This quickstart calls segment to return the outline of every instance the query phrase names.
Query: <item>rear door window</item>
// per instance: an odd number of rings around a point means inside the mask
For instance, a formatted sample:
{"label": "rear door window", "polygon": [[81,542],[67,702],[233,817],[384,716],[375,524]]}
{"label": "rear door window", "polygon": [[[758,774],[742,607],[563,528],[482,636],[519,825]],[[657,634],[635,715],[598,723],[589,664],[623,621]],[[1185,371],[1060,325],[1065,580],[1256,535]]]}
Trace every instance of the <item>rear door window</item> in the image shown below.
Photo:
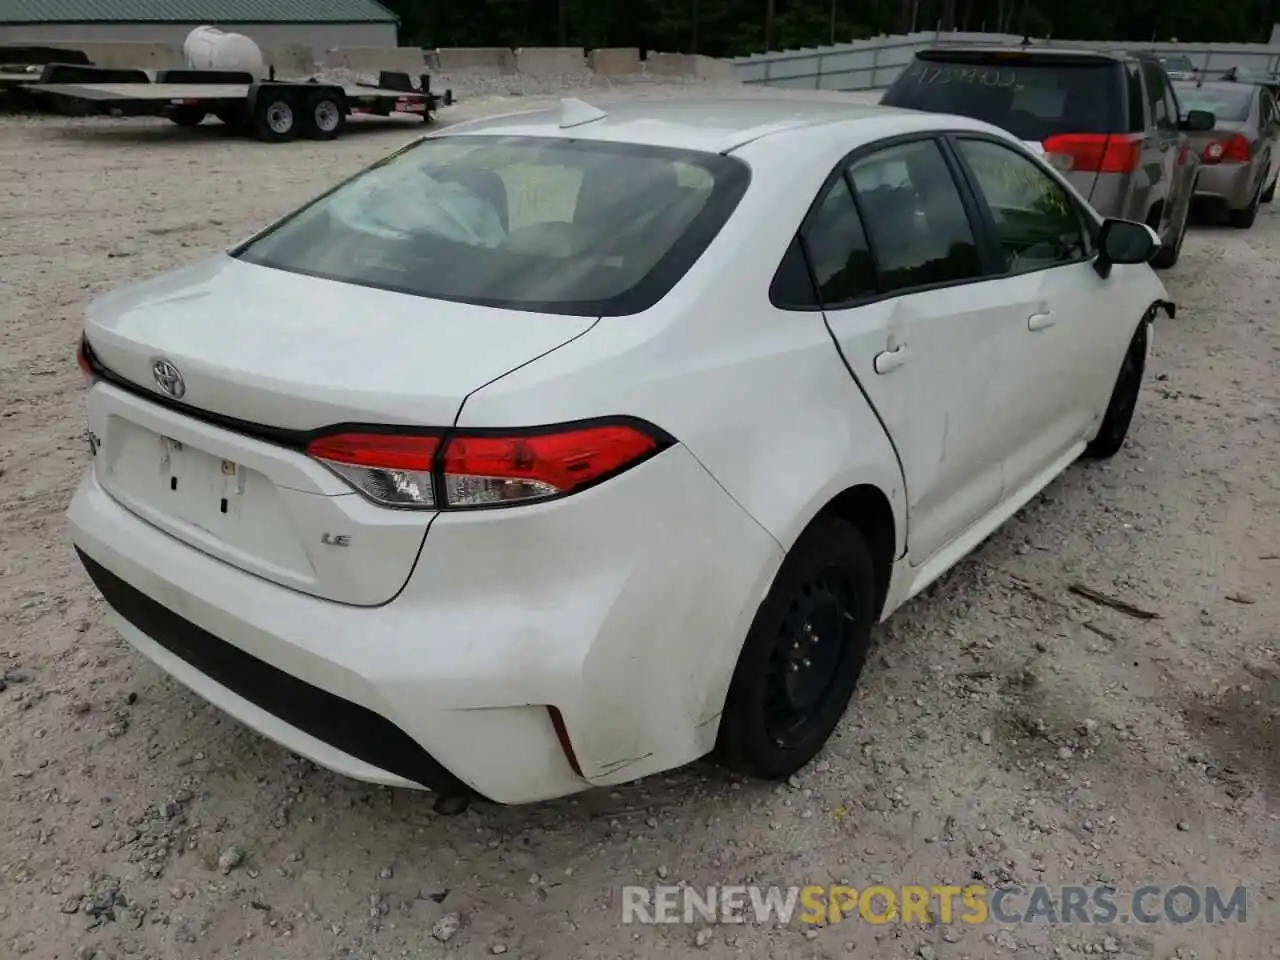
{"label": "rear door window", "polygon": [[1128,63],[1126,67],[1129,121],[1128,128],[1129,132],[1142,133],[1147,130],[1149,114],[1146,98],[1139,68],[1136,63]]}
{"label": "rear door window", "polygon": [[887,147],[856,160],[847,171],[858,198],[877,265],[881,292],[891,292],[975,278],[983,274],[982,260],[971,223],[952,173],[936,140],[920,140]]}
{"label": "rear door window", "polygon": [[963,54],[952,60],[934,57],[913,60],[891,86],[881,101],[886,105],[973,117],[1003,128],[1022,140],[1038,142],[1061,133],[1119,133],[1124,120],[1123,73],[1115,62],[1100,59],[1008,54]]}
{"label": "rear door window", "polygon": [[1261,116],[1260,126],[1265,136],[1271,136],[1275,134],[1277,121],[1280,120],[1275,99],[1270,90],[1262,88],[1259,93],[1260,98]]}
{"label": "rear door window", "polygon": [[876,271],[866,234],[846,178],[842,175],[832,186],[809,220],[803,234],[821,300],[825,306],[830,307],[874,295],[877,291]]}
{"label": "rear door window", "polygon": [[1144,62],[1142,68],[1146,83],[1148,109],[1153,118],[1155,127],[1162,131],[1177,130],[1177,118],[1170,109],[1170,100],[1167,94],[1167,82],[1164,70],[1154,63]]}

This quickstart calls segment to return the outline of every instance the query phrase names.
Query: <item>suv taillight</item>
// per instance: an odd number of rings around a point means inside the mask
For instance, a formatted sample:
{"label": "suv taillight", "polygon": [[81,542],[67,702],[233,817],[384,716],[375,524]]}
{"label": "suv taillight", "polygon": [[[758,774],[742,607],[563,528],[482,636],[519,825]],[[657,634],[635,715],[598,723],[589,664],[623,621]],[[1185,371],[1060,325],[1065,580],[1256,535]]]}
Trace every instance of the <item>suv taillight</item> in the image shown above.
{"label": "suv taillight", "polygon": [[1211,142],[1205,147],[1200,160],[1206,164],[1231,163],[1249,163],[1251,152],[1249,142],[1242,134],[1235,133],[1223,140]]}
{"label": "suv taillight", "polygon": [[325,465],[370,500],[385,506],[416,509],[461,509],[515,505],[565,496],[631,468],[675,442],[663,432],[643,422],[629,420],[574,424],[538,429],[460,431],[445,433],[354,431],[320,437],[308,444],[307,453]]}
{"label": "suv taillight", "polygon": [[1140,163],[1142,136],[1138,134],[1061,134],[1050,137],[1043,142],[1043,148],[1049,159],[1056,166],[1069,172],[1130,173],[1137,169]]}

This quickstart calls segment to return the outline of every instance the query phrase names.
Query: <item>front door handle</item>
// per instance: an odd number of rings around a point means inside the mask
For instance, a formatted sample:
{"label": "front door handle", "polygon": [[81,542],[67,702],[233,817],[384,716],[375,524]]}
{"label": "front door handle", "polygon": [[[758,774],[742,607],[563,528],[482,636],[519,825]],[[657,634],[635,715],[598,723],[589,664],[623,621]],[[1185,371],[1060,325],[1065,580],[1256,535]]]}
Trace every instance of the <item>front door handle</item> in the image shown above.
{"label": "front door handle", "polygon": [[874,359],[874,368],[877,374],[885,375],[892,372],[902,366],[908,357],[907,345],[903,344],[897,346],[893,349],[884,351],[876,355]]}
{"label": "front door handle", "polygon": [[1029,316],[1027,322],[1028,330],[1035,332],[1046,329],[1052,326],[1056,323],[1056,318],[1052,311],[1036,312]]}

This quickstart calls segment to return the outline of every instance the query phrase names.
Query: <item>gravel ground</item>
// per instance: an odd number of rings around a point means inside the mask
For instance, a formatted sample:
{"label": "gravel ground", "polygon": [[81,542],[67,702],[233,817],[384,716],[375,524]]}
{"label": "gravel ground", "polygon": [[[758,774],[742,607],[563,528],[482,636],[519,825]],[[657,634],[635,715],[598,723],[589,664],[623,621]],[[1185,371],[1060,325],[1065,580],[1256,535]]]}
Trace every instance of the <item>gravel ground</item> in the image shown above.
{"label": "gravel ground", "polygon": [[[1280,957],[1276,904],[1280,681],[1277,636],[1280,535],[1277,393],[1280,216],[1267,209],[1251,232],[1198,228],[1167,282],[1182,311],[1157,327],[1156,354],[1129,447],[1110,464],[1075,467],[952,573],[883,628],[855,705],[825,755],[788,786],[741,783],[702,765],[611,792],[523,809],[474,808],[457,818],[435,816],[428,796],[367,787],[314,768],[215,712],[128,649],[113,632],[67,541],[62,513],[85,462],[80,377],[71,357],[84,303],[93,296],[224,246],[418,133],[420,124],[362,123],[337,143],[267,146],[157,123],[0,118],[0,739],[0,958],[372,958],[512,955],[520,958],[759,957],[968,958],[1098,955],[1126,958]],[[1124,895],[1143,883],[1248,885],[1248,921],[1209,928],[1202,925],[903,925],[622,927],[618,889],[624,883],[966,883],[1113,884]],[[1158,614],[1141,620],[1071,593],[1079,582]],[[455,116],[511,107],[490,97],[454,108]],[[682,88],[647,86],[649,95],[678,95]]]}

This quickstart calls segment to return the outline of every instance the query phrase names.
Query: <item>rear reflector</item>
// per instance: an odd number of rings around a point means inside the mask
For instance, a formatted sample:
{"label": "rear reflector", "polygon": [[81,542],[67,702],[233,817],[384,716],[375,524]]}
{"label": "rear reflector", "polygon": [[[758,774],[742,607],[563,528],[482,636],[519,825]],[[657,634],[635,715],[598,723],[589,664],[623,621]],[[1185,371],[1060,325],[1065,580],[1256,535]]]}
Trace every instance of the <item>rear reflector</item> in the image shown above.
{"label": "rear reflector", "polygon": [[1130,173],[1137,169],[1140,163],[1141,135],[1129,134],[1063,134],[1050,137],[1044,141],[1043,147],[1051,163],[1059,168],[1075,172],[1114,173]]}
{"label": "rear reflector", "polygon": [[584,776],[568,733],[567,726],[560,710],[554,706],[548,706],[547,708],[556,735],[566,759],[574,773],[580,777]]}
{"label": "rear reflector", "polygon": [[93,373],[93,367],[88,356],[88,341],[81,336],[81,342],[76,344],[76,364],[84,375],[84,379],[91,380],[96,377]]}
{"label": "rear reflector", "polygon": [[307,447],[308,454],[324,464],[372,501],[391,507],[460,509],[514,505],[564,496],[626,470],[674,442],[662,432],[638,421],[622,423],[595,423],[531,430],[458,432],[443,438],[440,434],[344,433],[318,438]]}

